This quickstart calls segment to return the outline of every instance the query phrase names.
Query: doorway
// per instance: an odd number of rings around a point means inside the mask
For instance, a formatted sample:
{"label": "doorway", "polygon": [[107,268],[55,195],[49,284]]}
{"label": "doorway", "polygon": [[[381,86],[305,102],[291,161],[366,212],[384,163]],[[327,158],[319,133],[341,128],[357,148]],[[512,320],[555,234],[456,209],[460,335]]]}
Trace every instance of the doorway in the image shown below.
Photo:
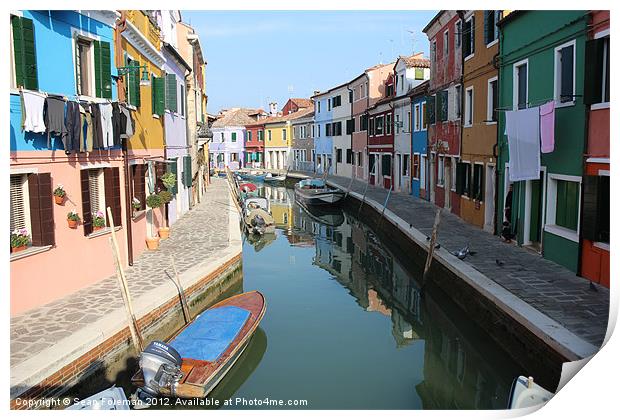
{"label": "doorway", "polygon": [[531,248],[537,252],[541,252],[542,248],[542,238],[544,206],[545,188],[545,170],[540,170],[539,179],[525,181],[525,196],[524,233],[523,244]]}
{"label": "doorway", "polygon": [[486,185],[484,202],[485,204],[485,215],[484,230],[493,234],[494,228],[495,202],[495,165],[488,164],[486,168],[486,174],[485,185]]}

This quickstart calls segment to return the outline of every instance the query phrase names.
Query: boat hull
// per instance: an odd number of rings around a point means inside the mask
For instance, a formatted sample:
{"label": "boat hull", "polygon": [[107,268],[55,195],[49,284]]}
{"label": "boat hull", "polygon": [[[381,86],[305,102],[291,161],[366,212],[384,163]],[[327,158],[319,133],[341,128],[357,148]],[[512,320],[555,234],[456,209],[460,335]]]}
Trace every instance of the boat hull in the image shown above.
{"label": "boat hull", "polygon": [[[257,291],[243,293],[224,300],[208,309],[230,306],[239,307],[250,312],[249,317],[240,331],[235,338],[219,358],[213,362],[186,358],[182,358],[181,370],[184,375],[174,389],[167,389],[161,390],[162,396],[174,396],[184,398],[203,398],[207,396],[233,366],[245,349],[263,317],[266,309],[266,304],[263,295]],[[145,384],[141,369],[132,378],[132,383],[140,388]],[[167,342],[172,341],[188,327],[190,323]]]}
{"label": "boat hull", "polygon": [[306,191],[296,188],[295,191],[296,198],[304,204],[312,206],[327,206],[334,205],[338,203],[342,200],[344,196],[344,192],[337,190],[310,190]]}

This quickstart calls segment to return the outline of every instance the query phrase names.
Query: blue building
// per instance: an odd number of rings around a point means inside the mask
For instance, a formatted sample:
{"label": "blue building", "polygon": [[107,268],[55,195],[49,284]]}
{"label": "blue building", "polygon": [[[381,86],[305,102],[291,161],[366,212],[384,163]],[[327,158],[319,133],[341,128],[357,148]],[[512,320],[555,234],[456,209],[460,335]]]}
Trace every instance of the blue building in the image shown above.
{"label": "blue building", "polygon": [[[120,130],[113,130],[112,120],[113,102],[117,99],[116,70],[114,63],[114,27],[119,14],[113,11],[26,11],[11,11],[10,22],[10,232],[18,231],[28,244],[14,248],[13,233],[11,237],[12,251],[10,258],[12,313],[21,313],[73,293],[113,274],[114,266],[109,255],[108,238],[103,233],[110,229],[106,209],[110,207],[119,237],[125,234],[128,222],[124,192],[123,156],[120,145]],[[93,121],[106,122],[104,135],[91,136],[97,131]],[[73,275],[51,277],[60,267],[69,268]],[[78,224],[68,223],[68,213],[80,215]],[[44,118],[45,105],[53,121]],[[94,116],[102,108],[106,118]],[[126,247],[122,246],[122,258],[126,260]],[[97,103],[95,112],[91,110],[91,103]],[[22,96],[26,112],[22,114]]]}
{"label": "blue building", "polygon": [[427,130],[426,107],[426,97],[428,90],[429,82],[425,81],[414,88],[411,92],[411,102],[412,128],[411,132],[412,136],[412,170],[411,195],[429,200],[429,195],[427,194],[428,188],[427,153]]}
{"label": "blue building", "polygon": [[315,170],[319,173],[323,173],[327,167],[330,174],[333,173],[333,161],[332,157],[333,149],[333,140],[332,136],[327,136],[328,132],[327,125],[331,124],[333,120],[333,113],[328,103],[331,99],[329,90],[325,92],[316,95],[311,98],[315,103],[315,109],[313,129],[315,161]]}

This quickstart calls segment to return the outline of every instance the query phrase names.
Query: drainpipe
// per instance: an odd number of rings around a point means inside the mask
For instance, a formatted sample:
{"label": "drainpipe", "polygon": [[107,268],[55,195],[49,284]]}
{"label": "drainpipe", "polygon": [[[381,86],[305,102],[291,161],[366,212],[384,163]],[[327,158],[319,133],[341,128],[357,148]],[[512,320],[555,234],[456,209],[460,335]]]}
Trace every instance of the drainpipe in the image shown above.
{"label": "drainpipe", "polygon": [[[461,65],[460,88],[461,92],[460,117],[460,130],[459,151],[458,155],[459,159],[461,158],[463,149],[463,126],[464,118],[463,114],[465,101],[464,98],[464,70],[465,70],[464,66],[465,62],[463,53],[463,49],[462,38],[460,43],[461,49]],[[464,11],[460,10],[457,13],[461,22],[461,32],[463,29],[463,25]],[[460,212],[460,205],[461,197],[459,194],[458,198],[459,202],[459,214]],[[456,188],[456,185],[451,185],[451,189],[452,187]],[[472,33],[471,36],[475,37],[475,33]],[[456,171],[456,166],[451,170]],[[472,108],[472,114],[475,112]],[[448,194],[452,194],[451,190]],[[469,173],[467,176],[469,177]],[[473,117],[472,120],[473,123]]]}
{"label": "drainpipe", "polygon": [[[133,194],[132,187],[130,180],[130,175],[128,159],[128,139],[124,139],[121,143],[123,159],[123,166],[125,185],[125,200],[126,204],[125,209],[126,223],[127,257],[129,266],[133,266],[132,209]],[[123,65],[122,44],[121,35],[126,29],[126,11],[120,11],[121,17],[116,21],[115,34],[115,56],[116,66],[119,67]],[[117,82],[119,100],[125,100],[124,87],[125,80],[118,77]]]}
{"label": "drainpipe", "polygon": [[[351,174],[351,178],[354,178],[354,172],[353,170],[355,165],[353,165],[353,150],[352,146],[353,134],[354,131],[350,131],[352,132],[349,134],[350,138],[350,142],[351,158],[352,156],[351,163],[351,168],[352,172]],[[347,88],[349,92],[349,97],[351,98],[350,107],[350,121],[353,120],[353,91],[347,84]],[[346,161],[346,155],[345,157],[345,163]]]}

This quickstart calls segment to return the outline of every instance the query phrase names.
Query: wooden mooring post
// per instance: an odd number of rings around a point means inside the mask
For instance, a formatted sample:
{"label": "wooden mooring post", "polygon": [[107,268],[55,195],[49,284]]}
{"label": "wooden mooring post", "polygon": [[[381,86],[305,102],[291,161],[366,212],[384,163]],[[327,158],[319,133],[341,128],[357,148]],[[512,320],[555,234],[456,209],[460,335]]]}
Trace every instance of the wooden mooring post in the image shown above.
{"label": "wooden mooring post", "polygon": [[386,208],[393,189],[393,188],[391,185],[390,188],[388,191],[381,214],[379,222],[378,227],[380,227],[383,221]]}
{"label": "wooden mooring post", "polygon": [[139,355],[143,349],[143,339],[140,332],[138,323],[134,313],[131,298],[129,291],[125,274],[122,265],[118,244],[116,240],[114,223],[110,207],[107,207],[107,214],[112,236],[108,239],[112,250],[119,286],[126,310],[129,327],[133,343]]}
{"label": "wooden mooring post", "polygon": [[[364,203],[368,188],[370,184],[370,175],[368,175],[368,178],[361,201],[360,206],[358,210],[358,215],[360,213]],[[376,168],[376,160],[373,164],[373,172],[372,170],[373,174]]]}
{"label": "wooden mooring post", "polygon": [[187,325],[191,320],[191,316],[185,293],[182,285],[180,279],[178,272],[176,268],[174,257],[170,254],[171,263],[174,274],[173,282],[177,288],[180,300],[186,323]]}
{"label": "wooden mooring post", "polygon": [[438,209],[436,214],[432,232],[430,237],[429,250],[426,261],[423,274],[423,282],[426,282],[428,272],[430,268],[433,258],[437,236],[438,227],[440,222],[441,214],[441,209]]}

